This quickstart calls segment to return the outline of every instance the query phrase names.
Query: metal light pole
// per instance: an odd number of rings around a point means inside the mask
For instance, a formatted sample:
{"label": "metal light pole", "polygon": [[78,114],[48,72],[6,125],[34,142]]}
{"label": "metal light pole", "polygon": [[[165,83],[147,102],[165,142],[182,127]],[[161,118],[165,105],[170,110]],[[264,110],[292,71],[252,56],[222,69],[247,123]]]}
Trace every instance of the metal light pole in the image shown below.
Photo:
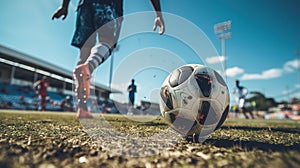
{"label": "metal light pole", "polygon": [[114,58],[114,53],[112,53],[110,57],[111,57],[110,66],[109,81],[109,89],[112,90],[112,85],[111,87],[112,83],[113,70]]}
{"label": "metal light pole", "polygon": [[110,86],[108,86],[111,91],[112,89],[112,82],[113,72],[114,58],[114,53],[119,51],[119,46],[118,44],[112,52],[110,58],[111,56],[110,65],[109,79],[108,84]]}
{"label": "metal light pole", "polygon": [[299,84],[300,82],[300,49],[296,49],[295,52],[297,63],[298,69],[298,74],[299,72],[298,76],[299,74],[298,80],[299,78]]}
{"label": "metal light pole", "polygon": [[222,56],[224,56],[224,59],[225,79],[227,82],[227,76],[226,72],[227,68],[226,59],[226,47],[225,40],[231,38],[231,32],[226,32],[231,29],[231,23],[232,23],[230,19],[229,21],[227,21],[220,23],[214,25],[214,30],[216,35],[217,33],[218,37],[218,38],[221,42],[221,48]]}

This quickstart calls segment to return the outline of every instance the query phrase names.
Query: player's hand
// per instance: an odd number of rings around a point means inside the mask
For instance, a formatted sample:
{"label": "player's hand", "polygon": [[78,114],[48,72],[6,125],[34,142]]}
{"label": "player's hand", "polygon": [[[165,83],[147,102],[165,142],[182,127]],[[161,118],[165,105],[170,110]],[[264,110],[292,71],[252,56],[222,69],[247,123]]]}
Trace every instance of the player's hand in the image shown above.
{"label": "player's hand", "polygon": [[165,29],[164,22],[162,17],[156,17],[154,23],[154,25],[153,30],[156,31],[156,29],[159,25],[160,28],[159,33],[161,35],[164,33]]}
{"label": "player's hand", "polygon": [[60,8],[56,11],[52,17],[52,21],[54,19],[58,19],[63,16],[62,20],[63,20],[67,17],[68,13],[68,9],[63,7]]}

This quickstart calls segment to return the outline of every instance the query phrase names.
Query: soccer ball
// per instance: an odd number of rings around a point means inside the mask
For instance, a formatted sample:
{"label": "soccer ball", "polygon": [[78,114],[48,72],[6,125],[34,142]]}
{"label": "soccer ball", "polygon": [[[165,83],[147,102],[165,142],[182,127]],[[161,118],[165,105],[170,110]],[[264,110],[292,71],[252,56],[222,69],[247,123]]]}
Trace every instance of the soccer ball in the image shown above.
{"label": "soccer ball", "polygon": [[222,125],[228,114],[230,101],[228,88],[225,82],[219,73],[212,69],[206,66],[198,64],[188,64],[174,70],[165,80],[160,91],[160,110],[163,117],[171,126],[176,131],[185,137],[194,136],[201,138],[206,138],[211,133]]}

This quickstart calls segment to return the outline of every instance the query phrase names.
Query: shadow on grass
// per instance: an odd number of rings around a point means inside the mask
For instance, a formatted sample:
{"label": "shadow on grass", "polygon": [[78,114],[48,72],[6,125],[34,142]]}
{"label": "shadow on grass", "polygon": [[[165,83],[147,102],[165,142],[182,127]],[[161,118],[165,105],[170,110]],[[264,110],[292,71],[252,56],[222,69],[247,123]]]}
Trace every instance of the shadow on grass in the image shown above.
{"label": "shadow on grass", "polygon": [[[279,143],[277,144],[270,142],[261,142],[253,140],[237,140],[223,139],[219,139],[209,138],[211,139],[207,139],[204,143],[211,144],[217,147],[231,148],[234,147],[241,147],[246,149],[249,150],[259,149],[265,151],[299,151],[300,147],[300,143],[295,143],[291,145]],[[238,126],[222,126],[221,129],[224,130],[230,130],[235,129],[245,131],[266,131],[282,133],[300,134],[300,130],[296,128],[282,128],[262,127],[258,127]]]}
{"label": "shadow on grass", "polygon": [[170,126],[168,124],[164,123],[150,122],[146,122],[144,123],[139,123],[140,126]]}
{"label": "shadow on grass", "polygon": [[260,130],[264,131],[268,130],[269,131],[276,132],[293,133],[299,133],[300,135],[300,129],[294,128],[280,128],[264,127],[256,127],[240,126],[222,126],[221,129],[226,130],[237,129],[247,131],[262,131]]}
{"label": "shadow on grass", "polygon": [[291,150],[295,151],[299,151],[300,147],[300,144],[287,145],[285,144],[273,144],[265,142],[252,141],[238,140],[219,139],[207,139],[204,143],[210,144],[217,147],[231,148],[236,147],[241,147],[246,149],[249,150],[259,149],[267,152],[272,151],[276,151],[280,152],[285,151],[291,151]]}

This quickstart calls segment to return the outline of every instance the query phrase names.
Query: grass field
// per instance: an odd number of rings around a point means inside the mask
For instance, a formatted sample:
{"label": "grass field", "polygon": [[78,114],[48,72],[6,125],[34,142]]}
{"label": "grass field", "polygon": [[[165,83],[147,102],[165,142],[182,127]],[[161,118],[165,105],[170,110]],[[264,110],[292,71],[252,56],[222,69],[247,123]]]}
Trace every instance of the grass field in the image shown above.
{"label": "grass field", "polygon": [[[96,138],[87,133],[92,130],[92,125],[96,123],[106,122],[110,123],[111,127],[121,133],[123,137],[129,136],[142,137],[151,137],[168,129],[169,126],[160,118],[143,122],[130,120],[120,115],[104,115],[102,120],[98,118],[78,121],[73,113],[36,112],[22,111],[11,111],[5,110],[0,112],[1,135],[0,136],[0,167],[38,167],[42,168],[51,167],[145,167],[251,167],[300,167],[300,122],[288,120],[251,120],[237,119],[239,120],[228,119],[219,130],[215,131],[204,143],[193,143],[180,139],[171,146],[155,151],[149,153],[142,157],[133,157],[129,156],[136,151],[140,145],[151,146],[152,140],[142,142],[146,144],[140,144],[136,142],[121,146],[122,150],[121,153],[111,151],[105,144],[117,145],[118,141],[122,141],[124,138],[112,135],[110,129],[106,133],[111,135],[99,137],[102,141],[95,141]],[[156,137],[160,142],[164,142],[164,136]],[[89,128],[83,127],[84,123],[92,123]],[[173,134],[165,134],[169,136]]]}

